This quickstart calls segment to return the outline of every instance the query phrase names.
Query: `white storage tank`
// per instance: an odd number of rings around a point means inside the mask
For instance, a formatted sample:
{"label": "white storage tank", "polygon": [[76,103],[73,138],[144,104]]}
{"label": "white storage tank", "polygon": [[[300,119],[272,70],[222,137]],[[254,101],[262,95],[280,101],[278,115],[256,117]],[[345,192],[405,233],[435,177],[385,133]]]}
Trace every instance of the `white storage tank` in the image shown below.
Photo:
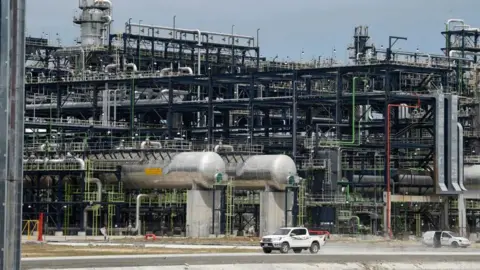
{"label": "white storage tank", "polygon": [[291,175],[298,175],[294,161],[288,155],[256,155],[248,158],[242,163],[238,164],[234,171],[227,171],[228,175],[234,177],[235,187],[238,189],[265,189],[266,185],[275,190],[283,190],[287,182],[287,178]]}
{"label": "white storage tank", "polygon": [[225,179],[225,164],[223,160],[217,153],[211,152],[183,152],[175,155],[171,160],[152,160],[145,164],[131,165],[122,165],[122,181],[126,189],[156,189],[191,188],[196,185],[202,188],[210,188],[214,182],[216,173],[223,173]]}

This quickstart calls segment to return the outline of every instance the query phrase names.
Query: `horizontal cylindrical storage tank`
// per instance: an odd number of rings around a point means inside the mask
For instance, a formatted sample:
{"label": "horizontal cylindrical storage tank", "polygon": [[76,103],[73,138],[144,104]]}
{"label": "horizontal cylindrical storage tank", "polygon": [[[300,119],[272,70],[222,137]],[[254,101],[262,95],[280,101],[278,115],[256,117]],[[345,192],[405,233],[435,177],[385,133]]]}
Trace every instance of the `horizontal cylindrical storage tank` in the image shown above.
{"label": "horizontal cylindrical storage tank", "polygon": [[236,189],[265,189],[266,186],[276,190],[284,190],[287,183],[287,178],[291,175],[296,175],[297,173],[296,166],[293,160],[287,155],[256,155],[250,157],[238,165],[233,171],[231,167],[229,167],[228,175],[234,177],[234,185]]}
{"label": "horizontal cylindrical storage tank", "polygon": [[122,165],[122,180],[126,189],[145,189],[190,188],[197,186],[204,188],[210,188],[214,182],[216,173],[223,173],[225,179],[225,164],[223,160],[217,153],[211,152],[183,152],[176,155],[170,160],[156,160],[148,161],[148,163],[135,165]]}

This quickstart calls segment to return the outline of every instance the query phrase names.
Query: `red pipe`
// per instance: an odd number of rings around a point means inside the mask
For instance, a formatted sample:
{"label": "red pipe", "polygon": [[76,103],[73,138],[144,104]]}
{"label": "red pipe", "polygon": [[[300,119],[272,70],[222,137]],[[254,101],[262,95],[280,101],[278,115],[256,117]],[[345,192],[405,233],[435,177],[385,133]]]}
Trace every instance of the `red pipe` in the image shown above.
{"label": "red pipe", "polygon": [[387,228],[390,238],[392,237],[391,222],[391,192],[390,188],[391,184],[390,169],[390,153],[391,149],[390,142],[390,135],[391,123],[390,114],[391,108],[395,107],[410,108],[416,109],[420,108],[421,103],[419,96],[415,94],[418,100],[416,105],[407,105],[407,106],[400,104],[388,104],[387,109],[387,130],[386,161],[386,167],[387,189],[387,210],[386,208],[387,214]]}
{"label": "red pipe", "polygon": [[37,241],[43,241],[43,229],[44,217],[44,213],[40,213],[38,221],[37,230]]}

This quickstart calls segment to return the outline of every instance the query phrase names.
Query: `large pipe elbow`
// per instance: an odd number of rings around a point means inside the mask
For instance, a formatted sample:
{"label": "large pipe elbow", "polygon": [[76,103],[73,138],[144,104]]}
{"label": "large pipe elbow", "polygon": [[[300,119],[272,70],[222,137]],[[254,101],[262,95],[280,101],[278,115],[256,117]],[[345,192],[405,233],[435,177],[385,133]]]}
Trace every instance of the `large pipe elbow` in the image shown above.
{"label": "large pipe elbow", "polygon": [[83,159],[79,158],[75,158],[75,159],[80,166],[81,171],[82,170],[85,170],[86,168],[85,161]]}
{"label": "large pipe elbow", "polygon": [[141,233],[140,226],[141,228],[140,221],[140,213],[141,199],[144,197],[148,197],[153,195],[145,194],[138,194],[136,198],[136,219],[135,226],[132,230],[132,232],[137,232],[138,235],[141,235]]}
{"label": "large pipe elbow", "polygon": [[136,72],[138,70],[137,66],[133,63],[129,63],[125,66],[128,68],[129,68],[134,72]]}
{"label": "large pipe elbow", "polygon": [[96,185],[97,187],[97,198],[96,198],[98,202],[101,202],[102,200],[102,188],[103,190],[102,184],[100,180],[101,179],[95,178],[89,178],[88,181],[88,183],[92,183]]}
{"label": "large pipe elbow", "polygon": [[193,75],[193,71],[192,68],[188,67],[180,67],[179,70],[182,71],[183,71],[190,75]]}
{"label": "large pipe elbow", "polygon": [[446,25],[447,23],[447,28],[448,30],[452,30],[451,25],[453,23],[458,22],[456,23],[461,23],[462,25],[466,25],[465,24],[464,20],[460,19],[448,19]]}

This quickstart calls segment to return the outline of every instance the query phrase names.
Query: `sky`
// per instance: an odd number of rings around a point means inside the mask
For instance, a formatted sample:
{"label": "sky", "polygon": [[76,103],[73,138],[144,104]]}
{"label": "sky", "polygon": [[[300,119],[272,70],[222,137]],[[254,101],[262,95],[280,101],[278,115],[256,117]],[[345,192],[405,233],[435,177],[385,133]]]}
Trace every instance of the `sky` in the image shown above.
{"label": "sky", "polygon": [[[176,27],[230,33],[232,25],[235,25],[235,34],[256,36],[256,29],[260,28],[260,44],[262,57],[272,58],[278,55],[278,59],[300,59],[304,50],[303,60],[320,56],[331,57],[333,49],[337,50],[336,57],[342,62],[346,57],[346,47],[351,42],[355,26],[367,25],[373,42],[379,47],[388,44],[388,35],[409,37],[407,41],[399,41],[395,49],[414,51],[418,49],[423,52],[440,54],[444,39],[440,33],[445,28],[444,24],[450,18],[464,19],[466,24],[480,28],[478,13],[480,9],[480,0],[296,0],[223,0],[112,0],[113,6],[114,32],[121,32],[130,17],[134,23],[142,20],[144,24],[167,26],[173,26],[173,16],[176,15]],[[37,37],[47,32],[53,38],[57,32],[62,40],[62,44],[74,44],[73,40],[79,36],[79,27],[73,24],[72,19],[78,6],[78,0],[27,0],[27,35]]]}

